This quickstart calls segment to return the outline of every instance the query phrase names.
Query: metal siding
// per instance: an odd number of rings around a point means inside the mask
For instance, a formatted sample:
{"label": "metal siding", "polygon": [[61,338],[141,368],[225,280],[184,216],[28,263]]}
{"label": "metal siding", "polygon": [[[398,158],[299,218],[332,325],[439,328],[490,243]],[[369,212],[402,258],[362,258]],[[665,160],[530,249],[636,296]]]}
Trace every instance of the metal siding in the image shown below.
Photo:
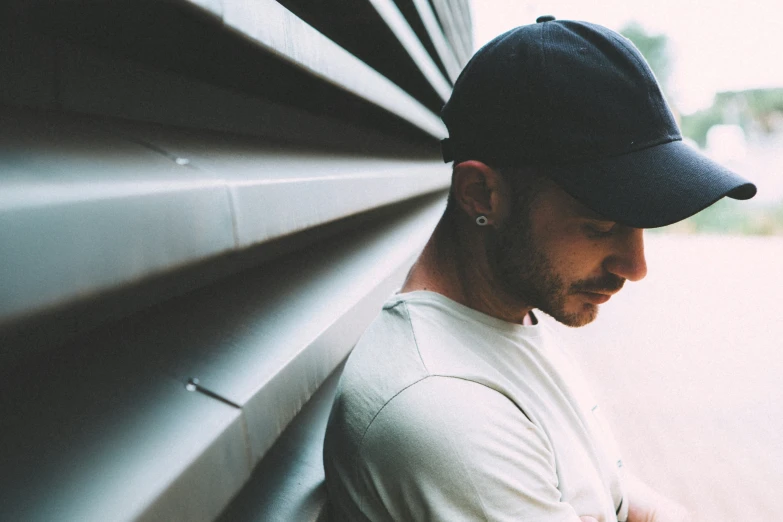
{"label": "metal siding", "polygon": [[[72,0],[10,1],[0,40],[0,242],[4,259],[0,272],[0,414],[4,421],[0,437],[0,487],[10,499],[0,505],[0,518],[12,520],[214,520],[230,504],[224,519],[313,520],[323,515],[321,435],[341,363],[387,296],[397,289],[442,212],[451,171],[439,159],[438,141],[447,133],[437,114],[466,55],[465,3],[436,0],[437,19],[428,1],[416,1],[405,14],[428,41],[423,43],[392,0],[356,0],[368,25],[354,35],[334,34],[351,28],[309,2],[258,0],[208,0],[85,2]],[[351,48],[343,48],[318,30],[320,26]]]}
{"label": "metal siding", "polygon": [[412,0],[418,13],[441,60],[448,73],[449,78],[453,84],[459,75],[461,68],[454,53],[443,32],[433,11],[429,0]]}
{"label": "metal siding", "polygon": [[224,4],[224,23],[228,26],[272,52],[288,60],[323,80],[359,96],[404,118],[436,138],[446,137],[445,127],[438,117],[401,89],[328,39],[273,0],[227,0]]}

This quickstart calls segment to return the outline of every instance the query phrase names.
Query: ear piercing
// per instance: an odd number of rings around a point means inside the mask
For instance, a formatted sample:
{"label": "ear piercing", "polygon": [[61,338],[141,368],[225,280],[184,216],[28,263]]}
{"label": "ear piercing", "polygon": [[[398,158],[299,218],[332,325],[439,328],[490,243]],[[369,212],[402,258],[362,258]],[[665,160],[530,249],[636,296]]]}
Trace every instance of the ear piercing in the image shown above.
{"label": "ear piercing", "polygon": [[475,220],[477,225],[480,226],[485,226],[488,224],[488,220],[486,216],[482,215],[479,215]]}

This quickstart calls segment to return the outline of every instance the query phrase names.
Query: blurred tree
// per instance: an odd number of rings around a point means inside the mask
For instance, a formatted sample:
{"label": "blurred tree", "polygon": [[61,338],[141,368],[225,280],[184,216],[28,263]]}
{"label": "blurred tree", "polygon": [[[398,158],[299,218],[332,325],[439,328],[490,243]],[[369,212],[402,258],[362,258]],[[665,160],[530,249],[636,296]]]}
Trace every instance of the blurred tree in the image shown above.
{"label": "blurred tree", "polygon": [[767,89],[751,89],[739,91],[728,91],[718,93],[710,107],[681,117],[681,125],[683,134],[694,140],[701,146],[705,147],[707,133],[712,125],[727,123],[740,125],[748,135],[757,135],[769,134],[783,131],[783,88],[769,88]]}
{"label": "blurred tree", "polygon": [[[688,115],[679,114],[676,107],[672,107],[677,115],[684,136],[691,138],[703,148],[706,144],[706,137],[709,130],[713,125],[726,123],[740,125],[747,133],[765,134],[783,131],[783,89],[751,89],[740,91],[722,92],[717,94],[711,107]],[[668,82],[671,70],[671,59],[668,37],[664,34],[650,34],[638,22],[632,21],[619,31],[634,43],[648,62],[659,82],[664,93],[668,97]]]}
{"label": "blurred tree", "polygon": [[706,139],[709,129],[714,125],[724,123],[722,111],[717,108],[715,104],[708,108],[688,115],[681,115],[680,124],[683,135],[688,137],[693,140],[703,149],[706,145]]}
{"label": "blurred tree", "polygon": [[735,92],[724,92],[717,95],[715,104],[721,106],[733,104],[742,108],[744,119],[738,123],[748,126],[753,125],[757,126],[755,130],[767,133],[779,131],[779,118],[783,111],[783,88],[770,88],[768,89],[753,89]]}

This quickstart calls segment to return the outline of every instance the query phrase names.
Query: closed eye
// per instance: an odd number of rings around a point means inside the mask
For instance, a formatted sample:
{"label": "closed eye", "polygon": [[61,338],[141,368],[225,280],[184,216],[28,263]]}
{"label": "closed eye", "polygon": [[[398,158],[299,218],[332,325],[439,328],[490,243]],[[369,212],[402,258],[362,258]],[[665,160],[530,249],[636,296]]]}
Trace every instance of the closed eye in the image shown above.
{"label": "closed eye", "polygon": [[614,222],[596,221],[592,221],[584,224],[584,230],[588,237],[595,238],[605,238],[610,237],[618,231],[619,224]]}

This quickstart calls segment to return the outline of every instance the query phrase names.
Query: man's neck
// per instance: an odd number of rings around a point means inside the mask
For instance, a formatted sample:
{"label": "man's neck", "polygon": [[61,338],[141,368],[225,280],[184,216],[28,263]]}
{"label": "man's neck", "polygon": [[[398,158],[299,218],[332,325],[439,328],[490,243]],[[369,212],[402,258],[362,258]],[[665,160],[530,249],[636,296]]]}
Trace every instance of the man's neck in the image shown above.
{"label": "man's neck", "polygon": [[534,324],[529,314],[531,308],[514,302],[494,283],[484,247],[478,236],[461,233],[458,226],[448,222],[444,216],[409,273],[401,292],[426,290],[439,293],[459,303],[491,316],[510,322],[522,324]]}

